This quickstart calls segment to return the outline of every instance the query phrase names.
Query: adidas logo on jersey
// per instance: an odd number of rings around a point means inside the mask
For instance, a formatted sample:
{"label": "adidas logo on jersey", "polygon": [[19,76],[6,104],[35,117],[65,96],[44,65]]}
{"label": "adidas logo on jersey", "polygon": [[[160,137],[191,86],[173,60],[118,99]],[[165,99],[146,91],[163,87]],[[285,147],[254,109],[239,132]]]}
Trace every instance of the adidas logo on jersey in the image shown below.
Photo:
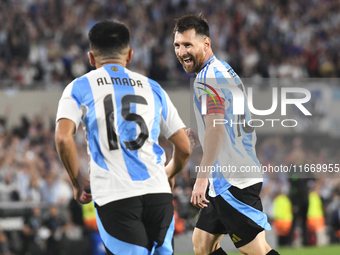
{"label": "adidas logo on jersey", "polygon": [[241,241],[242,239],[237,236],[234,234],[233,233],[232,238],[233,243],[235,243]]}

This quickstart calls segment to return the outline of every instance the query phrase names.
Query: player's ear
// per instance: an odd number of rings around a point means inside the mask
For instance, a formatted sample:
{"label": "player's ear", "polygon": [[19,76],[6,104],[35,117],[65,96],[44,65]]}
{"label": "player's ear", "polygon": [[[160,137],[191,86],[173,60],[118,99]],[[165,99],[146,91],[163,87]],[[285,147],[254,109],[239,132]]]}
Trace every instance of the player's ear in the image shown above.
{"label": "player's ear", "polygon": [[92,52],[88,52],[88,56],[89,60],[91,66],[95,66],[95,60],[94,56]]}
{"label": "player's ear", "polygon": [[205,37],[204,40],[204,51],[207,51],[211,46],[211,41],[209,37]]}
{"label": "player's ear", "polygon": [[128,51],[126,62],[129,63],[132,61],[132,57],[134,52],[133,49],[129,49],[129,53]]}

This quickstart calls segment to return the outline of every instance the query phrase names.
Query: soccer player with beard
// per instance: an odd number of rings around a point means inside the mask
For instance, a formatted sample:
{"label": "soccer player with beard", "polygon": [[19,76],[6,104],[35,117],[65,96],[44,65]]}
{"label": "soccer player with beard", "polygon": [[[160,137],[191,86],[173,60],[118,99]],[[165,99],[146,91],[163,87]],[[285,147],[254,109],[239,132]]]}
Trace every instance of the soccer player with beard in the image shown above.
{"label": "soccer player with beard", "polygon": [[[176,56],[187,73],[193,73],[197,75],[194,84],[194,107],[198,129],[198,137],[203,148],[203,154],[199,169],[208,169],[213,166],[217,169],[222,166],[232,166],[239,170],[244,166],[255,167],[261,167],[255,152],[256,135],[254,128],[248,125],[214,125],[214,119],[225,119],[230,123],[241,123],[240,118],[247,124],[250,119],[249,109],[245,103],[245,115],[233,115],[233,97],[230,90],[222,87],[221,83],[227,84],[244,91],[244,86],[236,73],[227,63],[217,58],[212,51],[208,25],[201,15],[187,15],[175,21],[174,36],[174,45]],[[245,174],[235,173],[207,172],[199,171],[196,180],[192,194],[191,203],[195,206],[201,208],[193,235],[194,250],[196,254],[226,254],[220,246],[220,240],[224,234],[229,234],[234,244],[242,254],[255,255],[274,255],[278,253],[270,247],[266,241],[264,229],[271,230],[266,216],[262,211],[262,204],[259,196],[263,181],[261,173],[250,176]],[[191,132],[191,140],[196,140],[195,144],[200,144]],[[209,195],[206,199],[207,184],[209,183]],[[208,88],[216,94],[214,97]],[[205,109],[206,113],[201,109]]]}

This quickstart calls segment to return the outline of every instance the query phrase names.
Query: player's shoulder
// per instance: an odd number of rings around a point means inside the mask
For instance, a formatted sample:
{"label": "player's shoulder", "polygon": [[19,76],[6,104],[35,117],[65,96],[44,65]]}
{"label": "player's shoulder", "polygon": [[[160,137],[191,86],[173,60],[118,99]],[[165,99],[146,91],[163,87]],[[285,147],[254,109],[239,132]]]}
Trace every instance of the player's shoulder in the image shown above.
{"label": "player's shoulder", "polygon": [[226,67],[224,64],[225,62],[218,59],[214,54],[207,62],[199,73],[197,74],[197,78],[215,78],[215,76],[216,70],[225,71],[227,71]]}
{"label": "player's shoulder", "polygon": [[126,71],[130,77],[134,79],[139,80],[148,86],[154,91],[157,93],[162,93],[160,92],[164,91],[160,84],[156,81],[142,74],[132,71],[128,69],[126,69]]}
{"label": "player's shoulder", "polygon": [[210,67],[210,71],[214,73],[215,74],[217,70],[221,71],[222,72],[228,72],[231,67],[230,66],[226,61],[220,59],[219,60],[216,56],[214,60],[212,63],[209,67]]}
{"label": "player's shoulder", "polygon": [[226,79],[238,77],[234,70],[233,69],[226,61],[219,59],[218,58],[214,56],[214,59],[207,65],[205,70],[203,69],[205,78],[226,78]]}

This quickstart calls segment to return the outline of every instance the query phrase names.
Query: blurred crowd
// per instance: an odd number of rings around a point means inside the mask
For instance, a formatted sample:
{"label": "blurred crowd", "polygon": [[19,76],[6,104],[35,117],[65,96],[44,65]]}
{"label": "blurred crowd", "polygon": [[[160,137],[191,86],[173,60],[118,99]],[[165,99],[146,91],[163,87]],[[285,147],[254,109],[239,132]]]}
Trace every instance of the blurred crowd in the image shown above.
{"label": "blurred crowd", "polygon": [[[54,124],[48,127],[37,117],[31,120],[22,117],[21,124],[11,129],[7,129],[5,117],[0,119],[0,205],[7,205],[3,202],[33,202],[33,204],[51,207],[44,217],[39,218],[38,223],[49,227],[48,219],[55,214],[58,208],[75,208],[72,189],[69,178],[57,156],[54,141]],[[298,210],[302,202],[306,201],[308,208],[308,194],[315,191],[322,200],[322,210],[329,241],[338,242],[340,235],[340,179],[335,177],[334,173],[327,172],[325,173],[316,173],[305,176],[296,176],[284,175],[281,171],[274,176],[266,172],[261,196],[263,200],[263,207],[271,222],[275,219],[273,202],[278,195],[285,194],[291,201],[293,207],[292,214]],[[311,137],[305,136],[258,136],[257,155],[263,166],[288,165],[293,164],[297,166],[307,164],[338,164],[340,160],[340,151],[338,147],[339,141],[335,138],[316,136]],[[176,185],[173,191],[176,214],[176,235],[194,228],[198,210],[190,204],[190,197],[195,178],[195,166],[200,163],[201,155],[201,149],[195,149],[193,154],[187,165],[178,175],[176,179]],[[83,130],[80,127],[75,137],[77,145],[81,171],[88,172],[88,160]],[[58,233],[66,230],[69,223],[82,221],[82,213],[71,218],[72,214],[63,213],[64,218],[53,223],[62,226]],[[163,147],[169,162],[172,154],[172,144],[162,136],[158,142]],[[300,238],[303,239],[304,221],[300,219],[293,224],[294,228],[300,229]],[[297,233],[292,232],[291,240],[282,244],[291,245]],[[297,211],[297,217],[307,217],[307,212]],[[312,244],[306,233],[303,245]],[[23,229],[23,233],[28,230]]]}
{"label": "blurred crowd", "polygon": [[76,77],[90,70],[86,54],[89,49],[87,34],[93,23],[103,19],[115,19],[123,22],[131,29],[131,46],[135,51],[133,62],[129,65],[130,69],[147,75],[165,85],[167,80],[177,80],[181,86],[189,86],[187,82],[188,75],[184,73],[174,54],[172,32],[175,19],[185,14],[202,12],[209,23],[213,49],[217,57],[227,61],[241,77],[340,77],[339,41],[340,37],[340,3],[336,0],[303,0],[299,1],[285,0],[278,1],[262,0],[251,1],[241,0],[212,1],[206,0],[148,0],[144,1],[130,0],[115,1],[101,0],[31,0],[27,1],[7,0],[0,2],[0,83],[0,88],[34,86],[41,85],[49,89],[63,87]]}

